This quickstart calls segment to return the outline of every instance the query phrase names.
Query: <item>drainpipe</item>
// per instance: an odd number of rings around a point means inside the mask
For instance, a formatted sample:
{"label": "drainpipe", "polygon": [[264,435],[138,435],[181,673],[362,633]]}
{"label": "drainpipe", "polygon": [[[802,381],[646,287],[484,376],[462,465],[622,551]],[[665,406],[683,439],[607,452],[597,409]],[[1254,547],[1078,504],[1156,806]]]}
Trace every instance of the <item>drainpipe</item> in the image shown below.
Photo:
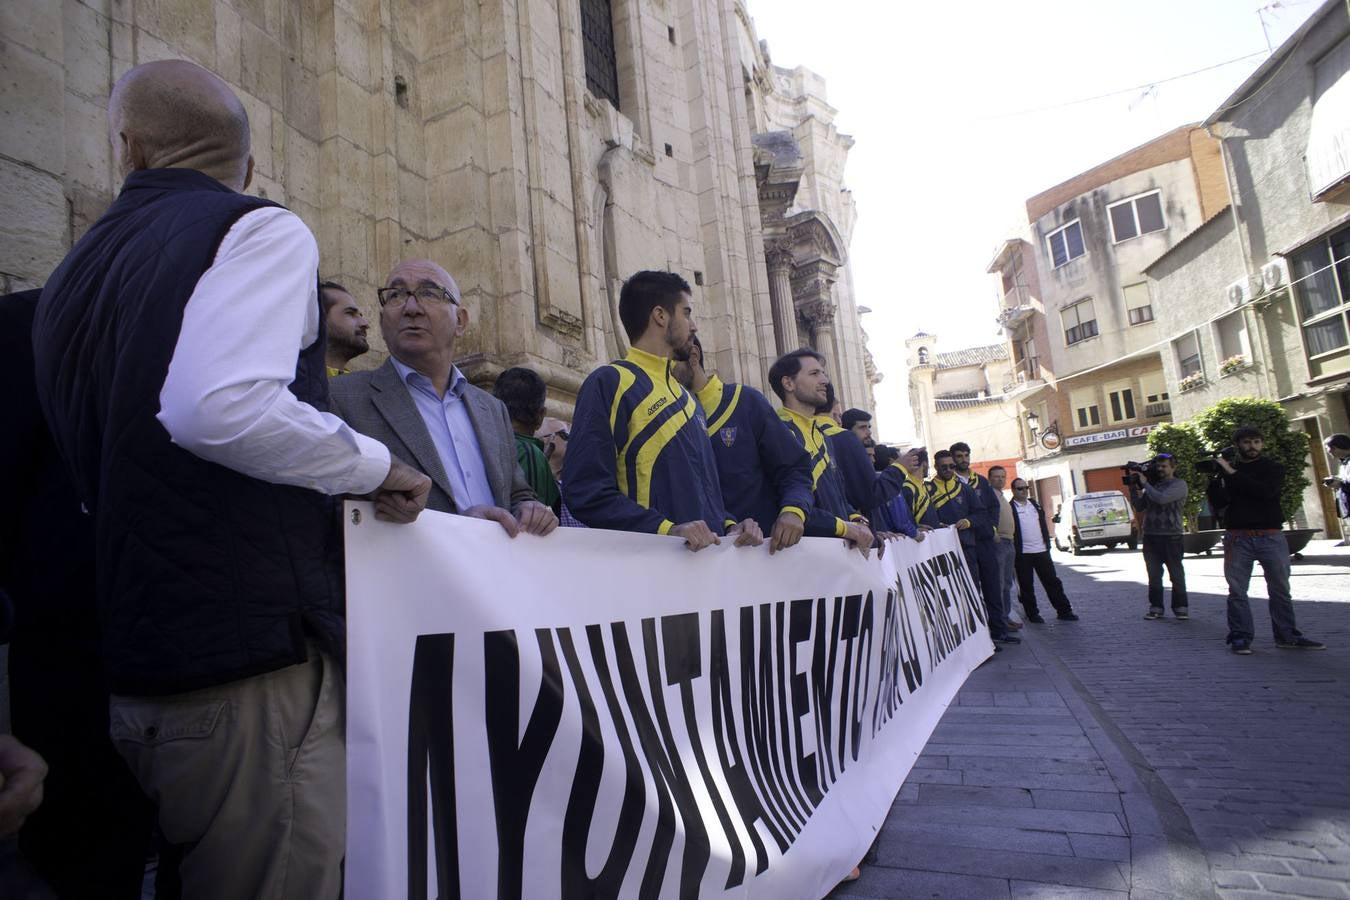
{"label": "drainpipe", "polygon": [[[1239,212],[1240,200],[1230,170],[1224,137],[1215,134],[1210,125],[1205,125],[1204,132],[1219,145],[1226,188],[1230,198],[1230,212],[1233,219],[1235,235],[1242,258],[1244,273],[1249,282],[1253,276],[1252,263]],[[1270,362],[1273,357],[1268,332],[1261,324],[1261,317],[1247,303],[1241,310],[1244,328],[1249,335],[1256,335],[1257,341],[1251,341],[1254,348],[1259,343],[1264,381],[1268,396],[1276,396],[1276,388]],[[1292,300],[1292,287],[1290,294]]]}
{"label": "drainpipe", "polygon": [[[597,212],[596,232],[599,236],[602,255],[602,285],[610,317],[610,331],[618,348],[618,357],[627,356],[626,335],[621,325],[618,309],[618,298],[613,286],[618,282],[617,261],[611,235],[612,178],[610,168],[611,156],[622,145],[612,144],[603,153],[597,164],[597,185],[595,190],[593,209]],[[601,358],[606,354],[602,351],[596,354]]]}

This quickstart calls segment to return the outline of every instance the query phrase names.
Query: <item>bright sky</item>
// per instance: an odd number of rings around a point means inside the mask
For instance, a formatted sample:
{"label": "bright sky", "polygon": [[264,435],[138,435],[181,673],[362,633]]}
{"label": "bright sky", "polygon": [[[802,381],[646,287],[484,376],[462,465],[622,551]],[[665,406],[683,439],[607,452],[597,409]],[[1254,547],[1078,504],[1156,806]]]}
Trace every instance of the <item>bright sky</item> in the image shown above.
{"label": "bright sky", "polygon": [[[876,388],[880,437],[888,441],[909,440],[914,430],[907,394],[903,339],[921,329],[938,334],[942,351],[998,342],[996,284],[986,269],[1001,241],[1022,232],[1027,198],[1180,125],[1205,119],[1267,55],[1263,21],[1276,48],[1321,4],[1316,0],[1020,0],[981,0],[955,5],[933,0],[831,0],[746,0],[760,38],[767,40],[774,65],[807,67],[825,77],[829,102],[840,111],[835,124],[856,139],[845,174],[860,212],[851,248],[857,302],[874,310],[863,319],[883,382]],[[1062,104],[1160,81],[1252,54],[1256,56],[1196,75],[1086,103]]]}

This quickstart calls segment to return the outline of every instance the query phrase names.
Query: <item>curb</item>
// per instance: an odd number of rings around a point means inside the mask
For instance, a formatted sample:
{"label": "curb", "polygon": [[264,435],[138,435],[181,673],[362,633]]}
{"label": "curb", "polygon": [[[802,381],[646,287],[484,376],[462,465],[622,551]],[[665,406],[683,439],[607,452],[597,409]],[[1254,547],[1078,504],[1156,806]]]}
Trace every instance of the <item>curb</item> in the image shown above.
{"label": "curb", "polygon": [[1208,860],[1186,812],[1154,769],[1057,654],[1036,639],[1028,641],[1025,629],[1023,645],[1043,668],[1120,788],[1131,848],[1131,898],[1212,898],[1217,897]]}

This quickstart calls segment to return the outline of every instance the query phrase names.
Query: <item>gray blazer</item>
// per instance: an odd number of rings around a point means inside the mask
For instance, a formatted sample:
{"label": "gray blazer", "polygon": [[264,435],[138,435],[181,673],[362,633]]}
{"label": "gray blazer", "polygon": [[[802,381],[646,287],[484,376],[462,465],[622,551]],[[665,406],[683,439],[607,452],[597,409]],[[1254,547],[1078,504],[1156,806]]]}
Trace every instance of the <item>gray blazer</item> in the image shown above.
{"label": "gray blazer", "polygon": [[[444,512],[457,512],[447,477],[438,453],[422,418],[391,360],[387,360],[379,369],[339,376],[330,380],[331,410],[357,431],[384,443],[393,455],[429,476],[433,483],[426,508]],[[466,409],[477,437],[485,470],[496,506],[514,511],[521,502],[536,499],[519,466],[513,431],[505,405],[488,393],[470,384],[463,393]]]}

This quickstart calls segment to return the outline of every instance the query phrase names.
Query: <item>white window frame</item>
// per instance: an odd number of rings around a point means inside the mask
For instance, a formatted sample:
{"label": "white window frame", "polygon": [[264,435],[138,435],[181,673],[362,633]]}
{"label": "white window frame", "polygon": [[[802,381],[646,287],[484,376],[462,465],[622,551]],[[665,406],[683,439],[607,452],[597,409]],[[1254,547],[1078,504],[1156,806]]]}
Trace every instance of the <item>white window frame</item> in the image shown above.
{"label": "white window frame", "polygon": [[[1107,220],[1111,229],[1113,245],[1132,240],[1147,234],[1155,233],[1167,230],[1167,219],[1164,205],[1161,200],[1161,189],[1150,190],[1107,205]],[[1153,195],[1159,195],[1159,210],[1163,223],[1161,227],[1152,231],[1144,232],[1140,230],[1139,218],[1136,204],[1138,200]],[[1127,204],[1131,205],[1131,212],[1136,231],[1133,235],[1120,239],[1116,234],[1114,221],[1111,215],[1112,210]]]}
{"label": "white window frame", "polygon": [[1180,343],[1187,337],[1191,337],[1195,340],[1196,352],[1199,362],[1199,368],[1197,372],[1203,376],[1205,372],[1205,367],[1202,340],[1201,342],[1199,330],[1192,330],[1171,341],[1179,378],[1185,378],[1194,373],[1187,373],[1183,371],[1183,359],[1180,354]]}
{"label": "white window frame", "polygon": [[[1141,407],[1141,394],[1133,381],[1129,379],[1110,383],[1104,386],[1103,391],[1106,400],[1105,411],[1112,424],[1134,421],[1140,417]],[[1119,402],[1121,407],[1122,417],[1116,417],[1111,403],[1112,394],[1120,394]],[[1126,415],[1124,392],[1130,392],[1130,403],[1134,408],[1134,415]]]}
{"label": "white window frame", "polygon": [[1211,321],[1210,326],[1217,363],[1222,363],[1229,355],[1223,346],[1222,335],[1220,329],[1220,322],[1236,317],[1241,324],[1238,336],[1240,346],[1238,352],[1248,364],[1252,362],[1250,343],[1245,316],[1243,310],[1238,310]]}
{"label": "white window frame", "polygon": [[[1071,347],[1079,345],[1100,335],[1100,328],[1096,314],[1094,297],[1084,297],[1061,308],[1060,312],[1061,322],[1061,331],[1063,335],[1066,347]],[[1079,307],[1085,304],[1093,304],[1093,316],[1089,320],[1093,325],[1093,334],[1081,337],[1071,342],[1068,337],[1070,329],[1066,324],[1066,313]],[[1085,322],[1078,316],[1076,327],[1081,327]]]}
{"label": "white window frame", "polygon": [[[1151,300],[1151,293],[1148,289],[1147,282],[1139,282],[1122,286],[1122,295],[1126,309],[1126,322],[1129,327],[1148,324],[1155,321]],[[1130,306],[1130,289],[1142,287],[1146,302],[1134,306]],[[1148,317],[1138,322],[1134,321],[1133,311],[1148,309]]]}
{"label": "white window frame", "polygon": [[[1143,398],[1145,406],[1167,401],[1171,401],[1165,377],[1160,373],[1149,373],[1140,377],[1140,393]],[[1158,389],[1158,393],[1150,395],[1149,389],[1155,385]],[[1149,399],[1150,396],[1156,399]]]}
{"label": "white window frame", "polygon": [[[1101,395],[1095,386],[1071,391],[1069,396],[1073,426],[1077,430],[1081,430],[1101,427],[1105,421],[1105,416],[1101,406]],[[1087,403],[1080,403],[1074,400],[1074,394],[1078,393],[1080,398],[1090,392],[1091,400]],[[1097,422],[1092,422],[1090,414],[1094,409],[1097,414]],[[1087,411],[1089,415],[1080,417],[1080,411]],[[1081,420],[1086,418],[1086,422]]]}
{"label": "white window frame", "polygon": [[[1087,255],[1087,249],[1080,218],[1075,218],[1046,235],[1046,247],[1049,261],[1053,269],[1061,268],[1073,261]],[[1083,252],[1077,256],[1068,256],[1069,250],[1066,237],[1064,241],[1066,259],[1064,263],[1055,265],[1052,241],[1055,236],[1062,234],[1074,226],[1078,226],[1080,235],[1080,242],[1083,247]]]}

